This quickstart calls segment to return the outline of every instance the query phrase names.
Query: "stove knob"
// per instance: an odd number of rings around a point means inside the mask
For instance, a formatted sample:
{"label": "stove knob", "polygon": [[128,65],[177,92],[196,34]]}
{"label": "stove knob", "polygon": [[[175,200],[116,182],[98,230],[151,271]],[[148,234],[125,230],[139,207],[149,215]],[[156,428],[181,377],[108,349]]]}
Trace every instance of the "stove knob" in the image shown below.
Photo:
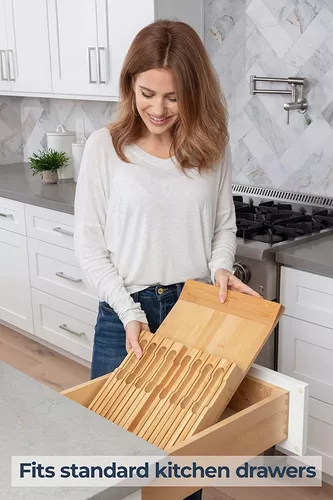
{"label": "stove knob", "polygon": [[233,270],[233,274],[244,283],[246,284],[250,281],[251,275],[251,273],[248,267],[240,262],[236,262],[234,265]]}

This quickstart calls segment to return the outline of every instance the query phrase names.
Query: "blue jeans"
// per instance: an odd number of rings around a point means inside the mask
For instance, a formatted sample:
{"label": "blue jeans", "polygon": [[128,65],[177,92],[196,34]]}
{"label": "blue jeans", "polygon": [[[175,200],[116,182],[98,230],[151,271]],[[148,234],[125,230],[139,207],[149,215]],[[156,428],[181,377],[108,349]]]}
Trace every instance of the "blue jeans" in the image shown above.
{"label": "blue jeans", "polygon": [[[126,340],[126,336],[124,327],[118,316],[112,308],[105,302],[100,302],[95,330],[91,374],[92,379],[114,371],[121,363],[127,354],[125,346]],[[165,287],[159,285],[151,287],[131,295],[135,302],[140,302],[141,306],[147,317],[149,327],[151,332],[155,333],[157,329],[175,304],[179,297],[183,287],[184,283],[178,283],[173,285]],[[184,499],[187,500],[201,500],[202,496],[202,489]]]}

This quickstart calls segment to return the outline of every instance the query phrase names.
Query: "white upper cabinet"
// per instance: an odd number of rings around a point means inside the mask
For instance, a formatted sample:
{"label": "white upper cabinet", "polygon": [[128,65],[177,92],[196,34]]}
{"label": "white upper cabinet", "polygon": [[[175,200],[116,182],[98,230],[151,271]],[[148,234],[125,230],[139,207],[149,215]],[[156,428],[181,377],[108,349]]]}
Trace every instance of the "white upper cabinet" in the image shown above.
{"label": "white upper cabinet", "polygon": [[[24,0],[4,0],[5,7],[7,34],[7,47],[2,48],[2,62],[6,59],[7,67],[7,76],[9,84],[7,89],[15,92],[52,93],[50,65],[48,26],[47,0],[34,0],[32,9],[31,2]],[[3,34],[1,34],[3,21],[0,11],[0,45],[2,45]]]}
{"label": "white upper cabinet", "polygon": [[83,2],[79,0],[48,0],[49,10],[49,24],[53,89],[54,94],[103,97],[109,100],[117,100],[119,96],[118,89],[120,72],[126,54],[133,39],[142,28],[160,17],[170,17],[185,21],[192,25],[202,37],[203,29],[203,15],[202,8],[203,0],[145,0],[140,2],[136,0],[87,0]]}
{"label": "white upper cabinet", "polygon": [[5,4],[5,0],[0,0],[0,91],[10,91],[10,83],[8,71],[8,51],[7,30],[6,19]]}
{"label": "white upper cabinet", "polygon": [[49,23],[53,92],[57,94],[90,95],[98,95],[99,91],[97,63],[97,33],[95,0],[49,0]]}
{"label": "white upper cabinet", "polygon": [[143,27],[160,18],[171,18],[183,21],[191,25],[203,39],[203,0],[34,0],[0,0],[0,92],[21,95],[33,94],[60,97],[70,97],[105,100],[118,100],[119,77],[125,56],[133,39]]}
{"label": "white upper cabinet", "polygon": [[136,0],[129,0],[121,2],[118,0],[97,0],[98,28],[98,46],[99,56],[98,67],[101,69],[99,79],[100,86],[99,90],[99,94],[110,98],[117,99],[119,95],[118,91],[121,68],[130,45],[136,35],[142,28],[155,20],[156,15],[155,8],[155,4],[153,0],[147,0],[143,3]]}

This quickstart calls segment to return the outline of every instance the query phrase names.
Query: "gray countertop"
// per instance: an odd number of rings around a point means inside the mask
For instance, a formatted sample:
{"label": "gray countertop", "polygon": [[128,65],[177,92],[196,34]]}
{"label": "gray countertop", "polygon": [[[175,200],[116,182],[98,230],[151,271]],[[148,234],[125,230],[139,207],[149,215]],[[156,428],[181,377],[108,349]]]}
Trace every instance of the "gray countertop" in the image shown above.
{"label": "gray countertop", "polygon": [[4,363],[0,362],[0,413],[1,417],[0,432],[0,493],[1,498],[15,500],[40,500],[44,499],[79,500],[89,499],[104,500],[120,500],[140,488],[138,487],[76,487],[72,488],[56,487],[10,487],[10,464],[11,456],[48,456],[52,455],[65,456],[99,456],[103,455],[114,456],[134,455],[139,456],[163,456],[167,454],[162,450],[100,416]]}
{"label": "gray countertop", "polygon": [[[333,276],[333,228],[317,233],[298,238],[297,240],[284,241],[273,246],[256,241],[245,241],[241,238],[237,238],[237,256],[261,260],[276,260],[284,264],[317,273]],[[28,163],[19,163],[0,166],[0,197],[8,198],[22,202],[72,214],[74,213],[74,203],[76,183],[72,180],[64,180],[55,185],[43,185],[40,176],[32,176]],[[302,243],[303,239],[307,239],[307,243]],[[324,232],[332,236],[324,236]]]}
{"label": "gray countertop", "polygon": [[289,248],[276,253],[276,261],[291,267],[306,271],[331,277],[333,277],[333,235],[329,235],[325,237]]}
{"label": "gray countertop", "polygon": [[74,203],[76,183],[72,180],[61,180],[58,184],[52,185],[43,185],[40,176],[33,176],[28,164],[26,163],[13,164],[0,166],[0,197],[8,198],[22,202],[72,214],[74,213]]}

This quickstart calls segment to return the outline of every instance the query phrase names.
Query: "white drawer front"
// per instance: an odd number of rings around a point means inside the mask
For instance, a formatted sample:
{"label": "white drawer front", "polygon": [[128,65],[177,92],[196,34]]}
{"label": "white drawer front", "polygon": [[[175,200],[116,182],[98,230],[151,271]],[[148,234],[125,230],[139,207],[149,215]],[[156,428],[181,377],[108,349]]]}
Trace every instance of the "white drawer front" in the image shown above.
{"label": "white drawer front", "polygon": [[4,230],[0,228],[0,320],[7,322],[30,333],[33,333],[33,328],[31,298],[28,261],[27,238],[23,235]]}
{"label": "white drawer front", "polygon": [[29,257],[30,265],[30,274],[32,287],[56,296],[65,300],[96,312],[98,311],[98,300],[91,287],[87,284],[75,257],[74,251],[58,247],[51,244],[28,238]]}
{"label": "white drawer front", "polygon": [[281,271],[281,291],[280,300],[286,307],[286,315],[305,320],[317,324],[333,328],[333,279],[331,278],[289,268],[283,267]]}
{"label": "white drawer front", "polygon": [[67,351],[88,361],[91,361],[94,333],[94,328],[96,321],[96,313],[47,294],[38,290],[32,289],[33,316],[34,316],[35,335]]}
{"label": "white drawer front", "polygon": [[74,217],[73,215],[30,205],[26,205],[26,213],[27,235],[33,238],[57,245],[58,246],[74,250]]}
{"label": "white drawer front", "polygon": [[312,398],[309,398],[309,409],[307,451],[307,455],[322,455],[323,472],[332,475],[333,473],[333,406],[327,404]]}
{"label": "white drawer front", "polygon": [[310,387],[310,395],[315,398],[333,405],[333,330],[297,319],[285,316],[280,319],[279,338],[279,371],[308,383]]}
{"label": "white drawer front", "polygon": [[5,198],[0,197],[0,228],[24,235],[26,234],[25,217],[24,204],[20,202],[13,200]]}

